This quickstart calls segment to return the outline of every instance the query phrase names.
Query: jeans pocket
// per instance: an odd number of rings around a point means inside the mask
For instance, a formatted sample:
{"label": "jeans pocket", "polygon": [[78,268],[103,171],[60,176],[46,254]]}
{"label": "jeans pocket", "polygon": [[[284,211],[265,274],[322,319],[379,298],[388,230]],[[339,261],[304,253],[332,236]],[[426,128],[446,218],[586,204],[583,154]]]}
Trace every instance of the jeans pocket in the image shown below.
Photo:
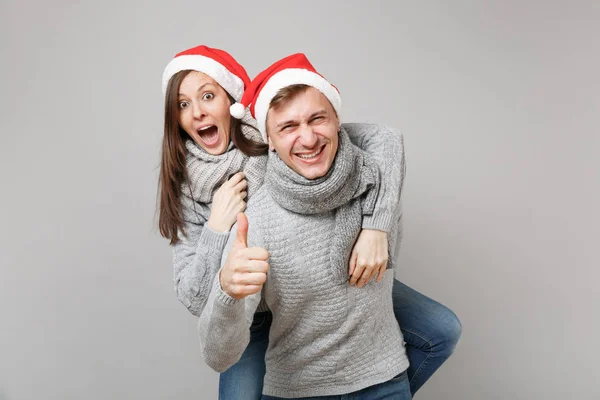
{"label": "jeans pocket", "polygon": [[407,370],[406,370],[401,373],[397,375],[390,380],[390,382],[400,382],[408,379],[407,374]]}

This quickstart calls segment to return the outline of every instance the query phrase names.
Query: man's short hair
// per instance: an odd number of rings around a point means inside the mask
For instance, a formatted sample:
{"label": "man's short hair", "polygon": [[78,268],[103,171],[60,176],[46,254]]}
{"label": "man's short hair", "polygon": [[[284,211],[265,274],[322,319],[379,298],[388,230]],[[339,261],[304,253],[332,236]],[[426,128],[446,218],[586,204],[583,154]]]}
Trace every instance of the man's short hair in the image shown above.
{"label": "man's short hair", "polygon": [[269,106],[269,110],[271,109],[278,110],[285,106],[295,99],[298,96],[308,90],[311,86],[304,84],[295,84],[281,88],[271,100]]}

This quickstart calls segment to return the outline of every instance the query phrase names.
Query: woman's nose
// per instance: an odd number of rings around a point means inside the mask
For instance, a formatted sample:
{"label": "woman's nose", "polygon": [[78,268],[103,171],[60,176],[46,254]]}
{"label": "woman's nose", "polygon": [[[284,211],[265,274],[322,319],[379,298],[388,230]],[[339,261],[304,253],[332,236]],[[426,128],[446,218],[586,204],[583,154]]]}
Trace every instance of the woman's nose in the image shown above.
{"label": "woman's nose", "polygon": [[202,107],[199,102],[194,102],[193,105],[193,114],[194,118],[198,119],[202,119],[201,118],[205,113]]}

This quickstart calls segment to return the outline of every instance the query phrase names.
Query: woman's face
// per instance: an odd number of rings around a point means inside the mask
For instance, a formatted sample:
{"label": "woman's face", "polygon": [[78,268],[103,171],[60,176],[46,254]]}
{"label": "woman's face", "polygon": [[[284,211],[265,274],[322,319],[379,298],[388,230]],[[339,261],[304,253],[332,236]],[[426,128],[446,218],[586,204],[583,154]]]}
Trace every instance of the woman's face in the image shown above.
{"label": "woman's face", "polygon": [[178,99],[179,115],[179,123],[182,129],[200,146],[208,153],[214,155],[219,155],[224,153],[229,145],[231,116],[229,108],[231,103],[225,90],[209,76],[200,72],[192,71],[185,77],[180,86]]}

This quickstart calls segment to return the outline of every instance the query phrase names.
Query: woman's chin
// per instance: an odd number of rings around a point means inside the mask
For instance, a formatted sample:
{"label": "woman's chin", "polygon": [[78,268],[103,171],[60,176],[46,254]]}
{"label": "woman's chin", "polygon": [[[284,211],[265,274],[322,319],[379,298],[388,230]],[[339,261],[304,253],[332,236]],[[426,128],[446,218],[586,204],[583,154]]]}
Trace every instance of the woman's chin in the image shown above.
{"label": "woman's chin", "polygon": [[212,155],[219,155],[224,154],[228,146],[228,143],[223,139],[225,138],[218,138],[220,139],[216,142],[209,145],[208,144],[203,142],[201,146],[206,152]]}

